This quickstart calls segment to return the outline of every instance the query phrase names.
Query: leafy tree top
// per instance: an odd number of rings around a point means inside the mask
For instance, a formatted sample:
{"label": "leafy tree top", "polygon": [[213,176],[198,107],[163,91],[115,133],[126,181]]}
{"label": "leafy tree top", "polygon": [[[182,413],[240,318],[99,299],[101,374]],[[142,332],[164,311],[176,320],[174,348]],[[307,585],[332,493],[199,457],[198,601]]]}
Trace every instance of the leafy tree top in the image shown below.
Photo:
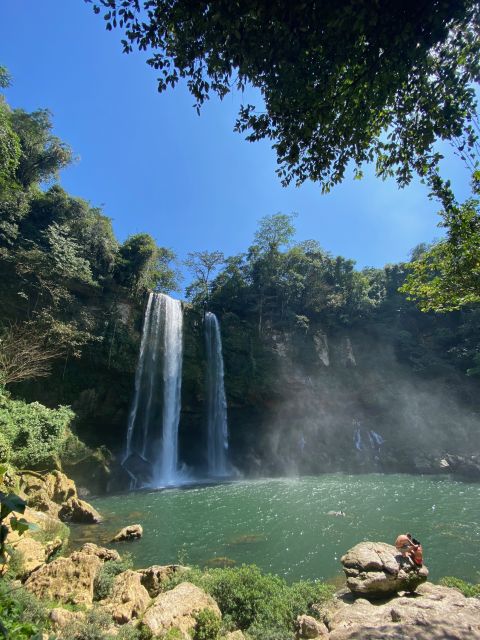
{"label": "leafy tree top", "polygon": [[103,11],[107,29],[122,28],[124,52],[131,52],[134,47],[152,53],[147,63],[159,72],[158,87],[161,92],[185,79],[198,109],[213,92],[222,98],[234,88],[242,90],[249,84],[260,89],[265,105],[260,112],[250,103],[241,107],[235,129],[247,133],[247,140],[272,139],[279,163],[277,171],[284,184],[311,179],[320,183],[325,191],[343,179],[347,166],[353,161],[358,176],[364,163],[374,162],[378,176],[394,176],[401,186],[409,183],[414,172],[426,177],[435,173],[441,155],[434,149],[436,140],[452,140],[466,154],[477,136],[472,121],[477,108],[473,85],[480,76],[479,4],[473,0],[437,0],[430,2],[379,0],[324,1],[217,0],[192,3],[187,0],[84,0],[93,3],[96,14]]}

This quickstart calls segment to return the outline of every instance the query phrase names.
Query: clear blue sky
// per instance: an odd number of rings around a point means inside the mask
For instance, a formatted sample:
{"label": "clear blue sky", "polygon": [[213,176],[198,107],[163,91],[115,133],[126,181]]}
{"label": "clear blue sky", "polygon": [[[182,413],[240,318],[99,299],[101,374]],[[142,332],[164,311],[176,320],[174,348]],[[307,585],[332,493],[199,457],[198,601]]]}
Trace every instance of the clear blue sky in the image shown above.
{"label": "clear blue sky", "polygon": [[[79,161],[62,173],[61,182],[66,190],[91,202],[112,218],[117,237],[123,241],[128,235],[143,231],[151,233],[159,244],[173,248],[182,259],[189,251],[219,249],[230,255],[243,251],[250,245],[259,217],[275,213],[297,211],[298,240],[314,238],[328,251],[355,259],[359,267],[378,266],[406,259],[411,248],[420,242],[439,237],[437,204],[428,200],[426,189],[418,183],[399,191],[393,181],[382,182],[371,175],[359,182],[349,177],[329,195],[322,195],[318,186],[309,182],[301,187],[282,188],[275,172],[276,158],[268,143],[248,143],[232,130],[241,95],[230,95],[222,102],[213,99],[198,118],[192,106],[193,100],[183,87],[162,95],[156,92],[155,73],[139,54],[122,54],[119,32],[105,32],[103,20],[82,0],[0,0],[0,63],[8,67],[15,83],[5,92],[10,105],[30,110],[47,106],[54,115],[54,133],[71,145]],[[466,192],[467,180],[462,168],[452,161],[445,164],[449,175],[454,178],[460,195]]]}

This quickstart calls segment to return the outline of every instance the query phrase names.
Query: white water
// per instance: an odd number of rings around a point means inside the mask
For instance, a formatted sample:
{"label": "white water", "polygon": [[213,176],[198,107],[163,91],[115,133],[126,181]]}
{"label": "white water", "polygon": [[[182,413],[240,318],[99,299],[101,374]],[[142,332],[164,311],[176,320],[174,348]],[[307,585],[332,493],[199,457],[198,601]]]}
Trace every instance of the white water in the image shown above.
{"label": "white water", "polygon": [[[178,428],[180,415],[181,397],[182,354],[183,348],[182,334],[183,322],[181,303],[162,293],[150,293],[145,313],[139,356],[135,377],[135,390],[128,424],[125,451],[122,462],[132,478],[132,488],[144,485],[162,486],[176,484],[180,479],[178,469]],[[163,379],[159,377],[163,371]]]}
{"label": "white water", "polygon": [[183,345],[183,315],[180,301],[172,299],[168,296],[160,294],[162,298],[162,302],[164,321],[164,352],[163,375],[163,438],[161,450],[157,454],[154,479],[157,486],[175,484],[179,480],[178,473],[178,430],[181,406],[181,388]]}
{"label": "white water", "polygon": [[228,461],[228,434],[227,407],[224,384],[224,371],[220,325],[214,313],[207,312],[205,316],[205,329],[207,364],[207,422],[208,472],[211,477],[224,477],[230,475],[231,471]]}

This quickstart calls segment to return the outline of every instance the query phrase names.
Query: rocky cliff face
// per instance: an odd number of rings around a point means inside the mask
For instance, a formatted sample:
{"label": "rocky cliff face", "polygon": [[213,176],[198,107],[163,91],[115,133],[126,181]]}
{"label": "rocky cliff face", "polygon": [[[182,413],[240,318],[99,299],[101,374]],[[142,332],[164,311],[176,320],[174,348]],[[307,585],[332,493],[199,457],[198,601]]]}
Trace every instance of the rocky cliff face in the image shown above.
{"label": "rocky cliff face", "polygon": [[[284,331],[267,327],[261,337],[246,323],[231,313],[221,318],[229,417],[231,455],[235,466],[243,472],[255,475],[306,474],[333,471],[403,471],[436,472],[441,470],[440,461],[447,452],[466,453],[467,449],[480,447],[475,411],[458,392],[468,393],[468,380],[460,385],[454,371],[426,373],[416,371],[400,357],[393,344],[378,334],[373,326],[361,330],[310,326],[308,330]],[[195,448],[197,454],[186,459],[188,463],[201,464],[198,444],[203,442],[203,383],[204,359],[201,316],[187,323],[192,334],[186,336],[186,364],[184,374],[182,426],[184,452]]]}

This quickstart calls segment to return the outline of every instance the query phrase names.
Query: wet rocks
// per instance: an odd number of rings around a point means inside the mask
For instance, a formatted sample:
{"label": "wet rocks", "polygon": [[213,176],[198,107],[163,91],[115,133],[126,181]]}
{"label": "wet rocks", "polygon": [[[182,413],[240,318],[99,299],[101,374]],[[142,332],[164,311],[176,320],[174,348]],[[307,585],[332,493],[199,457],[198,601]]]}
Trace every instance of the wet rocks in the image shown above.
{"label": "wet rocks", "polygon": [[347,586],[353,593],[374,598],[396,593],[400,591],[406,591],[413,592],[421,584],[427,580],[429,570],[424,566],[420,568],[415,566],[407,559],[402,557],[394,546],[379,542],[362,542],[350,549],[341,559],[347,579]]}
{"label": "wet rocks", "polygon": [[143,617],[142,623],[154,637],[160,637],[167,633],[171,628],[177,627],[185,640],[189,640],[196,623],[196,614],[205,609],[209,609],[220,618],[221,614],[218,606],[211,596],[191,583],[183,582],[173,589],[164,593],[159,594],[152,605],[146,612]]}
{"label": "wet rocks", "polygon": [[139,524],[133,524],[135,525],[130,525],[123,528],[115,535],[111,541],[113,543],[121,542],[126,541],[132,541],[141,538],[143,535],[143,527]]}

